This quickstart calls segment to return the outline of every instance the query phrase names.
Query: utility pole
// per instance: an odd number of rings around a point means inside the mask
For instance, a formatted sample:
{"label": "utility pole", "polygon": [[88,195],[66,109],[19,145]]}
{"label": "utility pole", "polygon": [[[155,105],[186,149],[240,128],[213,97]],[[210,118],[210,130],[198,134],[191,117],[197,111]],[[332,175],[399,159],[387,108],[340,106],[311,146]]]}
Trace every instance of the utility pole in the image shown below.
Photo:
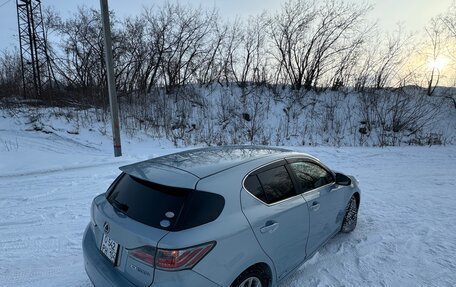
{"label": "utility pole", "polygon": [[110,25],[108,4],[107,0],[100,0],[102,22],[104,34],[105,50],[105,59],[107,71],[108,91],[109,95],[111,115],[112,125],[113,142],[114,150],[114,156],[118,157],[122,155],[121,148],[120,132],[119,121],[119,111],[115,83],[113,60],[112,49],[112,42]]}

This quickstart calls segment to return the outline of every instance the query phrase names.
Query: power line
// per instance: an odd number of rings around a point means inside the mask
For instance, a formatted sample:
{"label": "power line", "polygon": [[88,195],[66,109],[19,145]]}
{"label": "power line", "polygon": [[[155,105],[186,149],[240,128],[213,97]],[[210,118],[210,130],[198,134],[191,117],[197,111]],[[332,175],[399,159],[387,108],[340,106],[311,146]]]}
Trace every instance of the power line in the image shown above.
{"label": "power line", "polygon": [[1,4],[0,3],[0,8],[4,6],[13,0],[8,0],[6,1]]}

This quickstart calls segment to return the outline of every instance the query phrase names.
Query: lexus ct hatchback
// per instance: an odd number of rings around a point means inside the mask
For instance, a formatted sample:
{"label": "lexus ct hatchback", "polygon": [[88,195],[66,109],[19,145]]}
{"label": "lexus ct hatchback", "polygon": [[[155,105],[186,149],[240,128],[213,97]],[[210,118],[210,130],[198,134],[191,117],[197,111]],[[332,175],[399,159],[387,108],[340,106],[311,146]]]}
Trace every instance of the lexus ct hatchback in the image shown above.
{"label": "lexus ct hatchback", "polygon": [[91,221],[86,228],[83,239],[83,252],[86,272],[95,286],[241,286],[275,286],[307,260],[326,242],[338,232],[350,232],[355,228],[360,200],[360,191],[354,178],[333,171],[313,156],[279,148],[239,146],[198,149],[172,154],[121,167],[122,172],[105,193],[94,198],[91,209]]}

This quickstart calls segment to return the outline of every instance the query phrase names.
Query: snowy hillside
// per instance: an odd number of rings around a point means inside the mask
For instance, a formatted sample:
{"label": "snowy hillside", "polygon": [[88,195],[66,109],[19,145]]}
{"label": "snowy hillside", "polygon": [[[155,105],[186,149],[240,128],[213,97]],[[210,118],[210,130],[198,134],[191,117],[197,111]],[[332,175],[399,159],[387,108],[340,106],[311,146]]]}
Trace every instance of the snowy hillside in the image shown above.
{"label": "snowy hillside", "polygon": [[131,102],[125,98],[121,104],[121,123],[125,130],[133,135],[140,130],[156,137],[166,138],[178,146],[185,146],[199,144],[215,145],[228,144],[298,145],[363,146],[386,146],[452,144],[456,142],[456,108],[452,100],[456,90],[449,88],[442,88],[439,92],[439,96],[429,97],[422,88],[413,86],[396,89],[370,89],[359,93],[352,89],[316,91],[291,90],[289,86],[274,85],[269,87],[253,85],[241,88],[233,84],[228,86],[214,85],[203,87],[191,85],[182,88],[181,92],[174,95],[165,94],[163,90],[158,90],[137,104]]}
{"label": "snowy hillside", "polygon": [[[137,135],[132,139],[123,134],[123,157],[113,159],[108,126],[96,121],[89,127],[62,119],[51,119],[44,124],[20,116],[13,118],[0,113],[0,286],[92,286],[85,273],[82,258],[81,240],[84,229],[89,220],[89,209],[92,198],[105,191],[110,183],[119,173],[118,166],[177,151],[172,142]],[[296,150],[307,152],[318,157],[332,168],[354,175],[359,179],[362,192],[359,224],[354,233],[337,235],[281,287],[296,286],[456,286],[456,278],[456,150],[456,146],[433,146],[429,147],[405,147],[383,148],[355,147],[336,148],[328,147],[290,147]]]}

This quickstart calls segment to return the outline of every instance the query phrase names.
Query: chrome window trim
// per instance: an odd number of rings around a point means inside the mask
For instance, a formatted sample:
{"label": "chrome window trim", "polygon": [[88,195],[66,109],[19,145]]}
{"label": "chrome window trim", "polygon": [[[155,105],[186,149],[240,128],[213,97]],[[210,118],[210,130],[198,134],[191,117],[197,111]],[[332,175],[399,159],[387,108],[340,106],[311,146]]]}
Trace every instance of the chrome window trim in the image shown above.
{"label": "chrome window trim", "polygon": [[[268,163],[262,165],[252,170],[245,175],[242,181],[242,189],[245,190],[248,194],[261,203],[269,207],[282,203],[286,201],[294,199],[298,197],[302,197],[307,203],[308,201],[305,197],[307,195],[314,192],[319,194],[316,198],[309,199],[309,201],[313,200],[321,196],[319,190],[335,184],[335,176],[333,172],[327,167],[317,159],[307,156],[291,156],[285,158],[277,159]],[[267,166],[288,159],[303,159],[303,161],[307,161],[316,164],[322,168],[333,176],[333,181],[325,185],[306,191],[302,193],[270,204],[265,202],[258,198],[249,191],[245,186],[245,182],[246,178],[256,171],[261,169]],[[296,187],[294,187],[295,191],[296,193]],[[290,178],[292,182],[294,181]],[[290,177],[293,175],[289,175]]]}
{"label": "chrome window trim", "polygon": [[[297,194],[294,196],[275,202],[270,204],[262,201],[262,200],[258,198],[249,191],[245,186],[245,182],[246,178],[256,171],[265,167],[284,160],[286,158],[280,158],[262,165],[252,170],[245,175],[242,181],[242,189],[244,190],[255,199],[264,205],[270,207],[284,202],[301,196],[301,194]],[[291,181],[291,175],[289,175]]]}
{"label": "chrome window trim", "polygon": [[295,156],[286,157],[285,160],[290,159],[303,159],[303,161],[307,161],[315,164],[319,166],[332,175],[333,179],[334,180],[330,183],[327,184],[335,183],[336,181],[336,176],[334,172],[328,167],[319,160],[315,158],[311,157],[299,156],[295,155]]}
{"label": "chrome window trim", "polygon": [[318,188],[311,191],[305,193],[307,194],[302,194],[306,202],[310,202],[320,197],[320,190],[317,190],[320,188]]}
{"label": "chrome window trim", "polygon": [[264,205],[268,206],[269,207],[282,203],[286,201],[294,199],[300,197],[302,198],[302,194],[298,194],[292,197],[287,198],[279,201],[277,202],[271,203],[271,204],[264,202],[255,196],[243,186],[243,190],[244,190],[255,199]]}

